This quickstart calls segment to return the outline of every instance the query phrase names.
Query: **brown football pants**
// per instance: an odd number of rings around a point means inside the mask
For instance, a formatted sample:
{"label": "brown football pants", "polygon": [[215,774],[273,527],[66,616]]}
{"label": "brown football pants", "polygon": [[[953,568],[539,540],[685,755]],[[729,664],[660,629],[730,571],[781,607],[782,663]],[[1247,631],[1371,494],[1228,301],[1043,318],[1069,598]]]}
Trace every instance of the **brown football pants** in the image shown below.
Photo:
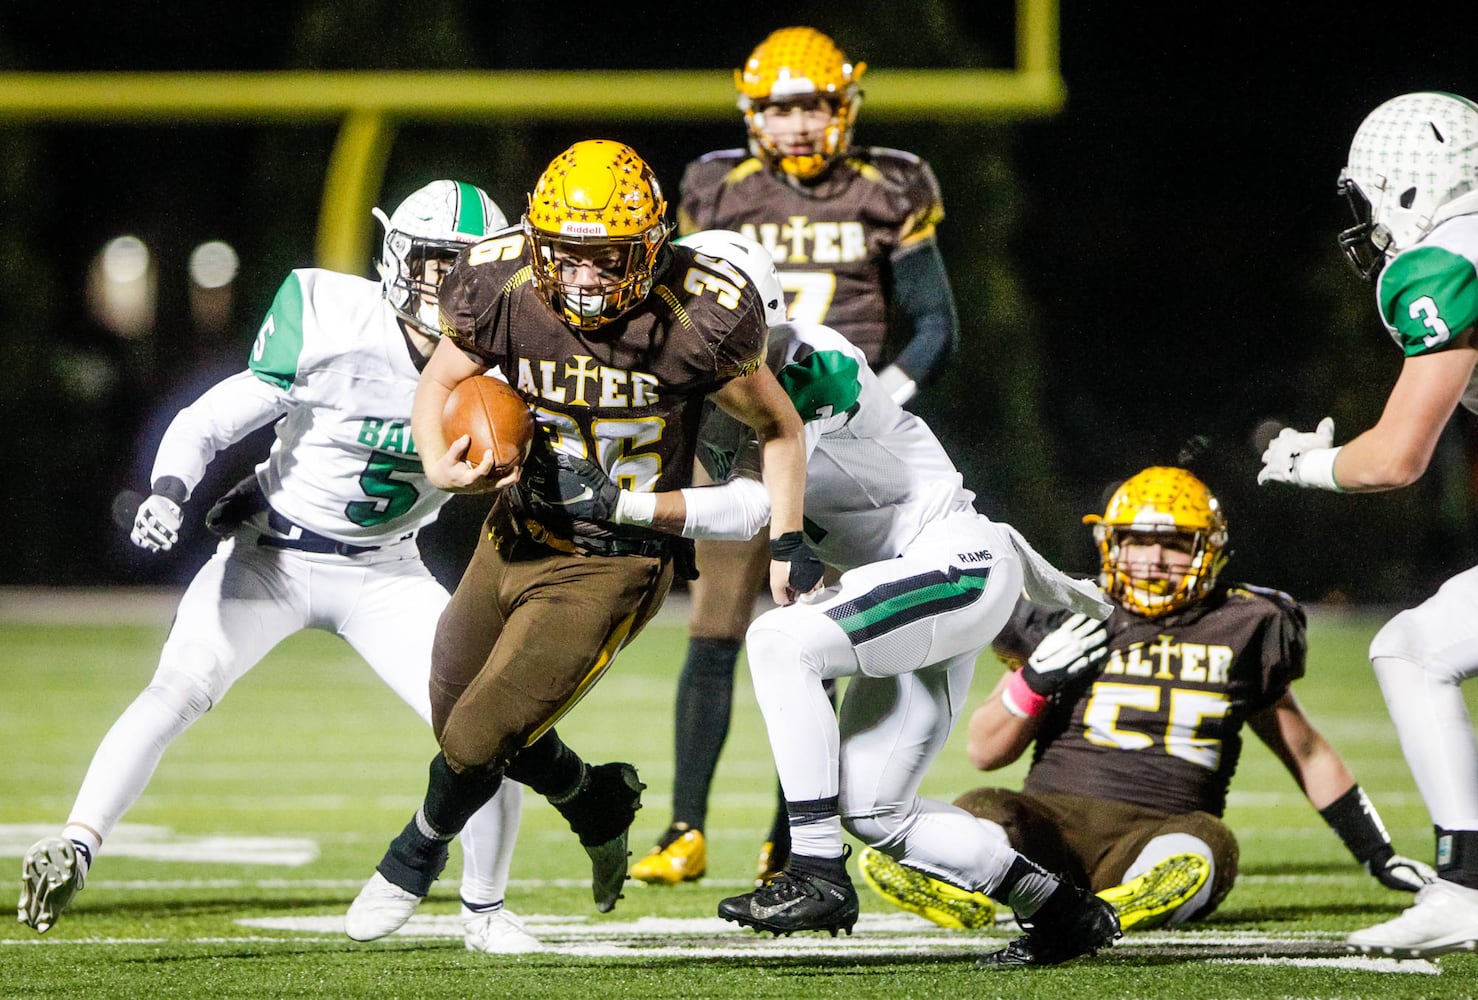
{"label": "brown football pants", "polygon": [[458,586],[439,622],[434,643],[430,689],[434,730],[449,763],[456,770],[506,765],[513,755],[553,726],[601,677],[619,650],[637,635],[662,605],[673,578],[672,558],[634,555],[602,556],[565,553],[510,530],[494,511]]}

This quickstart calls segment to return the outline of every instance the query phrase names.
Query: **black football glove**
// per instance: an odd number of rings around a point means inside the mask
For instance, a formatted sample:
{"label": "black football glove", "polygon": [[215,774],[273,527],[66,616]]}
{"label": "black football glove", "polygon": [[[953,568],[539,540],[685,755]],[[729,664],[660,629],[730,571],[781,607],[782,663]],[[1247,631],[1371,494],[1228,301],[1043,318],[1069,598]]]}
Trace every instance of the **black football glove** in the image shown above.
{"label": "black football glove", "polygon": [[1082,614],[1074,614],[1042,639],[1028,659],[1023,671],[1023,678],[1030,689],[1036,694],[1049,697],[1060,691],[1076,678],[1086,673],[1106,656],[1107,631],[1105,623]]}
{"label": "black football glove", "polygon": [[527,488],[532,506],[546,516],[552,515],[556,521],[611,521],[614,517],[621,490],[610,480],[603,469],[593,461],[559,452],[552,452],[526,464],[523,482]]}
{"label": "black football glove", "polygon": [[790,563],[788,583],[797,596],[808,594],[816,587],[824,573],[824,566],[806,542],[801,531],[790,531],[770,540],[770,552],[772,560]]}
{"label": "black football glove", "polygon": [[1395,854],[1393,848],[1386,846],[1363,864],[1366,870],[1384,886],[1398,891],[1415,892],[1436,879],[1436,872],[1429,866],[1419,861]]}
{"label": "black football glove", "polygon": [[205,519],[205,525],[212,534],[223,537],[231,534],[235,528],[257,513],[267,510],[268,504],[254,473],[243,479],[229,491],[218,499],[208,512]]}

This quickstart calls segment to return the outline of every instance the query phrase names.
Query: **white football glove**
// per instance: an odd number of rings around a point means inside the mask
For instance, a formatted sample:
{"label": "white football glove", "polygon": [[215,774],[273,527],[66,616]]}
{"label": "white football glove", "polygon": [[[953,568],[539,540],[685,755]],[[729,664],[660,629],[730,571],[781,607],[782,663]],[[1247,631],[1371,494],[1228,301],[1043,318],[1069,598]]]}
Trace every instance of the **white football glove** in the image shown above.
{"label": "white football glove", "polygon": [[1023,670],[1023,678],[1031,690],[1038,695],[1051,696],[1064,688],[1072,680],[1100,662],[1106,654],[1107,630],[1105,622],[1093,619],[1083,614],[1073,614],[1040,641]]}
{"label": "white football glove", "polygon": [[1259,485],[1269,482],[1282,482],[1294,485],[1338,491],[1340,487],[1334,477],[1333,469],[1335,458],[1340,449],[1333,447],[1334,423],[1332,417],[1325,417],[1313,432],[1301,432],[1285,427],[1268,445],[1261,457],[1264,466],[1256,479]]}
{"label": "white football glove", "polygon": [[130,538],[135,545],[152,552],[164,552],[169,550],[178,539],[182,520],[181,507],[170,499],[158,493],[151,495],[140,504],[134,522]]}
{"label": "white football glove", "polygon": [[1422,862],[1396,854],[1388,847],[1364,864],[1365,869],[1385,886],[1398,891],[1417,892],[1425,885],[1435,881],[1437,877],[1435,870]]}
{"label": "white football glove", "polygon": [[913,378],[896,364],[890,364],[878,373],[878,380],[883,388],[895,402],[902,406],[912,399],[917,392],[917,386]]}

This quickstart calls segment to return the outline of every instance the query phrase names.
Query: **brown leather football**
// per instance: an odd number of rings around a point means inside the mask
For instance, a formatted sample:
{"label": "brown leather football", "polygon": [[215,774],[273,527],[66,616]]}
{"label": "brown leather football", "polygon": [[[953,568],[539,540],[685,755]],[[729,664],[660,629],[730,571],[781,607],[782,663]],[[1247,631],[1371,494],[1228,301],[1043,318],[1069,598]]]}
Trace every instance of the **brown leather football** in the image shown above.
{"label": "brown leather football", "polygon": [[495,376],[473,376],[458,384],[446,402],[442,417],[442,428],[445,441],[449,445],[465,433],[471,439],[466,458],[472,464],[478,464],[488,450],[494,453],[494,469],[489,474],[490,478],[497,478],[520,466],[529,453],[534,438],[535,422],[531,410],[516,390]]}

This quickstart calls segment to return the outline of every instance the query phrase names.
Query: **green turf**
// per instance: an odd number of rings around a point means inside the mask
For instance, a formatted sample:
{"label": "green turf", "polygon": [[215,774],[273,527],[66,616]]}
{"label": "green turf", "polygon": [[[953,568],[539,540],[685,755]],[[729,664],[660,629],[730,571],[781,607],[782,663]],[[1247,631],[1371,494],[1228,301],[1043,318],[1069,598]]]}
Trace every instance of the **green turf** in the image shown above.
{"label": "green turf", "polygon": [[[590,904],[585,856],[551,808],[528,798],[508,901],[555,950],[544,955],[502,959],[465,953],[455,931],[457,856],[423,908],[429,936],[355,945],[332,926],[419,799],[433,739],[345,645],[331,637],[309,633],[285,643],[176,744],[114,840],[258,836],[284,839],[317,854],[302,865],[161,860],[103,853],[90,883],[55,929],[42,937],[8,918],[0,924],[0,996],[9,997],[681,997],[1359,997],[1457,997],[1478,993],[1478,955],[1449,956],[1433,963],[1334,964],[1343,933],[1397,913],[1410,897],[1388,891],[1361,873],[1275,761],[1250,735],[1227,816],[1242,843],[1241,880],[1215,917],[1191,931],[1135,934],[1098,958],[1055,969],[995,974],[973,968],[973,957],[1006,941],[1010,931],[952,935],[888,907],[863,889],[863,921],[850,939],[808,934],[774,940],[715,921],[714,903],[745,885],[773,803],[773,772],[747,680],[742,684],[710,816],[710,878],[671,890],[632,885],[614,913],[599,916]],[[98,740],[151,675],[164,627],[0,625],[0,836],[13,900],[20,855],[32,838],[60,825]],[[1431,832],[1363,655],[1378,617],[1315,615],[1310,675],[1294,689],[1380,807],[1400,851],[1430,860]],[[591,760],[634,760],[650,787],[632,845],[640,853],[666,822],[671,776],[671,702],[684,637],[680,619],[654,624],[560,729]],[[959,732],[925,783],[925,793],[945,799],[980,783],[1018,784],[1022,766],[985,777],[969,769]],[[983,697],[999,668],[985,659],[972,698]]]}

